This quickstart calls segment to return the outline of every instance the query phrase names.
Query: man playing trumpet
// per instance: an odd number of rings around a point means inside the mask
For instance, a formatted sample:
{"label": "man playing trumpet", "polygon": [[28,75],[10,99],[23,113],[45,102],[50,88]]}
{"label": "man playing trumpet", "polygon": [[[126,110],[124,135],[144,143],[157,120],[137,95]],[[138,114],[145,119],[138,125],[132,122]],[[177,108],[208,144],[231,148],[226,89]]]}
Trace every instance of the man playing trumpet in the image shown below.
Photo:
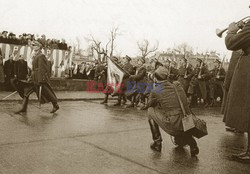
{"label": "man playing trumpet", "polygon": [[227,98],[226,99],[224,115],[225,119],[224,121],[226,126],[235,128],[243,132],[248,132],[248,146],[246,152],[237,155],[233,155],[233,158],[238,161],[250,163],[250,104],[249,106],[250,100],[250,73],[249,69],[250,65],[250,22],[246,22],[245,26],[240,22],[238,23],[231,23],[228,28],[228,32],[225,40],[225,44],[228,50],[236,51],[242,49],[243,53],[240,57],[234,71],[230,85]]}

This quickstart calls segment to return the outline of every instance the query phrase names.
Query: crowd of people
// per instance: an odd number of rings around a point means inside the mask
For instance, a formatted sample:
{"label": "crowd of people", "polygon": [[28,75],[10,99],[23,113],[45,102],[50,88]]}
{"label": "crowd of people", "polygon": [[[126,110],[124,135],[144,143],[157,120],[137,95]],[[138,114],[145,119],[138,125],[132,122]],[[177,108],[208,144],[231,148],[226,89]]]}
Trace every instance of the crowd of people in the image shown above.
{"label": "crowd of people", "polygon": [[44,48],[56,49],[65,50],[70,50],[71,48],[65,41],[64,39],[61,39],[61,41],[57,39],[48,39],[47,40],[46,35],[42,34],[40,38],[38,35],[24,33],[17,36],[14,33],[6,31],[4,31],[0,33],[0,43],[12,44],[19,45],[23,45],[23,46],[27,45],[31,46],[32,42],[33,41],[37,40],[38,41],[42,44]]}
{"label": "crowd of people", "polygon": [[[223,83],[226,73],[225,69],[224,69],[220,60],[215,60],[213,69],[209,70],[207,65],[202,59],[197,59],[197,63],[194,67],[190,64],[189,64],[187,59],[183,56],[179,67],[175,61],[168,60],[164,61],[160,61],[156,59],[152,60],[148,65],[144,63],[143,67],[144,67],[142,75],[140,82],[148,83],[149,84],[153,82],[153,80],[151,76],[159,65],[165,67],[169,72],[169,78],[173,81],[179,81],[182,85],[190,103],[191,108],[192,107],[203,104],[206,107],[211,107],[217,104],[221,104],[223,97]],[[95,74],[95,79],[102,79],[102,83],[106,84],[106,74],[101,72],[106,72],[107,66],[105,61],[104,63],[100,63],[92,67],[96,69]],[[117,58],[117,64],[125,69],[133,75],[138,71],[138,64],[136,65],[130,64],[129,68],[125,66],[127,64],[128,58],[124,57],[126,58],[121,59]],[[134,98],[131,106],[136,106],[140,103],[145,106],[148,94],[145,87],[145,93],[139,95]],[[129,58],[129,62],[131,61]]]}
{"label": "crowd of people", "polygon": [[[234,51],[229,66],[227,74],[219,59],[214,61],[214,67],[209,70],[207,63],[198,58],[195,66],[190,65],[185,56],[182,57],[180,66],[175,62],[170,60],[162,61],[154,59],[147,65],[144,56],[138,59],[136,64],[132,64],[129,56],[118,58],[114,56],[110,58],[124,73],[121,89],[119,93],[115,93],[114,86],[110,86],[107,82],[107,70],[108,66],[106,61],[102,62],[75,64],[73,72],[74,75],[80,74],[85,78],[90,80],[94,79],[98,84],[98,88],[102,87],[104,95],[104,99],[100,104],[107,104],[109,96],[118,96],[117,102],[113,105],[118,107],[127,103],[126,108],[137,107],[139,104],[141,110],[148,110],[148,120],[152,136],[153,142],[150,146],[152,150],[159,152],[162,150],[162,138],[159,127],[174,138],[173,143],[181,147],[189,145],[191,156],[195,156],[199,154],[199,150],[198,145],[194,137],[198,137],[193,132],[189,131],[184,131],[184,122],[181,120],[186,116],[193,114],[191,108],[200,104],[206,107],[213,107],[219,100],[224,116],[224,121],[230,130],[239,130],[241,133],[248,132],[248,146],[246,152],[232,156],[234,160],[242,162],[250,162],[250,139],[249,104],[250,100],[249,89],[249,85],[250,73],[248,69],[250,64],[249,53],[249,35],[250,22],[242,27],[242,31],[238,34],[240,29],[237,24],[233,23],[228,26],[229,31],[226,37],[226,45],[228,49]],[[51,113],[55,112],[59,109],[56,96],[49,84],[50,72],[51,68],[47,62],[46,57],[41,51],[43,44],[41,41],[33,41],[32,44],[36,53],[32,62],[32,71],[31,75],[32,79],[30,84],[27,68],[27,63],[20,57],[18,61],[14,63],[12,57],[3,65],[2,56],[0,60],[0,80],[10,83],[19,93],[23,100],[22,108],[16,113],[26,112],[29,96],[32,92],[36,92],[39,97],[39,101],[51,102],[53,106]],[[110,75],[118,79],[120,78],[115,73]],[[38,69],[44,69],[39,72]],[[43,88],[43,94],[40,93]],[[205,131],[204,136],[208,133]],[[190,117],[195,121],[194,117]]]}

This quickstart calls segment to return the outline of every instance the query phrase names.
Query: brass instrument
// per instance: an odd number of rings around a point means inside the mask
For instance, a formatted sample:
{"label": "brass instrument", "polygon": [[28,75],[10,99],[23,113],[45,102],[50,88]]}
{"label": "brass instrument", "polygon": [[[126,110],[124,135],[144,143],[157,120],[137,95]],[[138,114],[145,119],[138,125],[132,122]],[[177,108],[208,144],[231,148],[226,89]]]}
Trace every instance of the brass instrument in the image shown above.
{"label": "brass instrument", "polygon": [[[220,29],[216,29],[216,35],[221,38],[224,32],[228,30],[228,28],[226,28],[222,30]],[[238,24],[241,22],[246,23],[249,21],[250,21],[250,16],[248,16],[242,19],[235,23]]]}

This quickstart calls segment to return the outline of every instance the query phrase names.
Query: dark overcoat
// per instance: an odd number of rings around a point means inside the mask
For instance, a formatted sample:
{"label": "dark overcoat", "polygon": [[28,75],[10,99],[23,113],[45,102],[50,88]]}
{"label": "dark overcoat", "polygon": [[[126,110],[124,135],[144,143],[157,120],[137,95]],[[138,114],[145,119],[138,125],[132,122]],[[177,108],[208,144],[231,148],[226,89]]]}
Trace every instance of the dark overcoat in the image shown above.
{"label": "dark overcoat", "polygon": [[225,38],[225,42],[227,49],[235,51],[241,49],[242,49],[244,53],[239,59],[234,71],[229,89],[227,98],[225,106],[225,111],[224,113],[226,126],[232,127],[244,132],[248,132],[250,128],[250,73],[249,69],[250,65],[250,22],[248,22],[244,28],[239,32],[229,32]]}
{"label": "dark overcoat", "polygon": [[[238,50],[240,51],[233,51],[231,57],[228,68],[225,78],[223,86],[224,88],[224,92],[222,104],[221,109],[221,113],[224,114],[226,101],[227,100],[228,92],[231,82],[234,71],[239,59],[241,55],[242,54],[243,54],[242,50]],[[225,121],[225,118],[224,119]]]}
{"label": "dark overcoat", "polygon": [[28,74],[28,70],[27,61],[23,60],[20,60],[16,61],[14,68],[14,72],[17,78],[17,79],[22,80],[26,80]]}

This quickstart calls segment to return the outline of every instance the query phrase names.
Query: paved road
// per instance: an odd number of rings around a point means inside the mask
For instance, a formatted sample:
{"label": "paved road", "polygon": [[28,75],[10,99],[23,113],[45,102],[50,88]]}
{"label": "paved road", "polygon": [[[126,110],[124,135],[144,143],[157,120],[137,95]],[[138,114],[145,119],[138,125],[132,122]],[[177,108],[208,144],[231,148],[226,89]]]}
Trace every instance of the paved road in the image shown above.
{"label": "paved road", "polygon": [[49,113],[52,106],[50,104],[42,105],[42,109],[38,109],[36,102],[32,102],[29,106],[27,115],[16,115],[12,112],[20,107],[16,102],[0,103],[0,173],[7,174],[27,174],[31,173],[38,174],[68,174],[77,173],[90,174],[128,174],[147,173],[151,174],[156,173],[223,173],[227,174],[244,173],[250,173],[250,169],[249,165],[236,162],[231,160],[230,155],[242,151],[246,146],[246,136],[244,135],[225,132],[225,128],[218,108],[205,110],[197,109],[193,110],[203,119],[206,120],[208,125],[209,135],[199,140],[200,153],[197,158],[191,158],[188,147],[181,149],[176,148],[171,142],[170,137],[162,131],[163,137],[163,148],[162,153],[155,153],[149,147],[151,140],[151,135],[147,121],[146,112],[134,109],[126,109],[122,107],[113,107],[111,104],[107,105],[100,105],[98,101],[65,101],[60,103],[60,110],[54,115]]}

